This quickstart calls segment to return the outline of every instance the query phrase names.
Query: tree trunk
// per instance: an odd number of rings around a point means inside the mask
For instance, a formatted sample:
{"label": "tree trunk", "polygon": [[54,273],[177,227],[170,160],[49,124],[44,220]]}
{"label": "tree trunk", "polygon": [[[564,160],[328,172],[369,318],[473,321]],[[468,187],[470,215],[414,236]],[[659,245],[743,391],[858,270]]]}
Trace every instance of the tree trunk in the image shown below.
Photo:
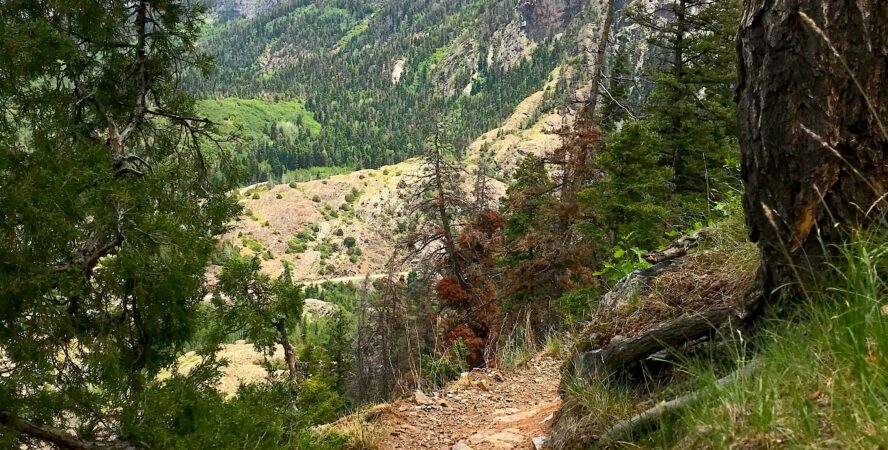
{"label": "tree trunk", "polygon": [[282,322],[278,322],[275,326],[279,334],[279,342],[283,349],[285,361],[286,362],[291,380],[296,381],[298,380],[297,358],[293,347],[289,340],[289,334],[285,326]]}
{"label": "tree trunk", "polygon": [[742,174],[745,185],[744,206],[751,239],[759,245],[763,259],[759,274],[761,293],[755,312],[780,312],[788,302],[805,294],[800,283],[814,277],[823,255],[820,239],[826,244],[840,242],[848,230],[874,222],[886,208],[884,195],[888,186],[888,137],[883,124],[888,115],[888,2],[855,0],[745,0],[739,39],[738,120],[741,133]]}
{"label": "tree trunk", "polygon": [[[675,96],[674,100],[677,102],[686,95],[682,88],[684,85],[684,68],[685,58],[684,54],[685,40],[685,36],[687,29],[687,9],[686,0],[680,0],[674,6],[674,12],[676,16],[676,25],[673,43],[673,75],[675,78],[675,85],[673,89]],[[682,147],[683,143],[673,142],[672,155],[672,165],[676,178],[681,179],[685,177],[685,171],[684,152]],[[683,125],[682,115],[673,113],[671,127],[673,133],[680,133]]]}
{"label": "tree trunk", "polygon": [[454,239],[451,228],[451,220],[450,215],[447,210],[448,202],[443,180],[444,174],[441,166],[444,158],[443,154],[438,146],[438,141],[436,138],[435,149],[434,173],[437,198],[437,208],[442,228],[442,232],[445,249],[451,269],[453,275],[465,289],[466,285],[457,256]]}
{"label": "tree trunk", "polygon": [[590,130],[597,139],[597,131],[600,126],[601,118],[597,114],[601,84],[607,59],[607,53],[613,21],[614,0],[608,0],[604,12],[604,21],[598,37],[598,41],[590,81],[590,91],[586,102],[578,112],[573,134],[569,137],[570,141],[565,146],[565,158],[562,178],[561,199],[564,204],[572,205],[576,200],[576,194],[589,179],[591,166],[595,156],[594,142],[590,141]]}

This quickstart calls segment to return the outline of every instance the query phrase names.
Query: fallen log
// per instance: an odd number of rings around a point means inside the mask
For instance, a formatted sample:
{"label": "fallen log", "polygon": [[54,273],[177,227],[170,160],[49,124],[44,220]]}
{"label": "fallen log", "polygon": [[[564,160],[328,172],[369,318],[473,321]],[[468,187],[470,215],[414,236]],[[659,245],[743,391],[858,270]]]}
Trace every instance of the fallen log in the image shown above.
{"label": "fallen log", "polygon": [[659,351],[677,347],[705,336],[713,332],[723,324],[733,317],[740,317],[736,310],[730,307],[719,307],[695,314],[681,317],[664,323],[637,337],[613,340],[607,345],[602,348],[584,353],[581,357],[581,366],[586,375],[600,375],[609,376],[622,369],[628,364],[642,360]]}
{"label": "fallen log", "polygon": [[690,234],[681,237],[660,251],[650,252],[644,255],[645,260],[652,264],[657,264],[665,261],[669,261],[686,255],[689,250],[698,246],[702,237],[706,236],[711,231],[707,228],[703,228]]}
{"label": "fallen log", "polygon": [[[670,414],[674,413],[694,402],[704,393],[701,389],[665,402],[659,403],[655,406],[624,421],[618,422],[610,428],[599,438],[597,443],[598,447],[605,448],[617,443],[619,439],[630,435],[643,428],[649,428]],[[722,386],[728,384],[741,377],[749,374],[755,370],[757,364],[750,364],[716,381],[716,386]]]}

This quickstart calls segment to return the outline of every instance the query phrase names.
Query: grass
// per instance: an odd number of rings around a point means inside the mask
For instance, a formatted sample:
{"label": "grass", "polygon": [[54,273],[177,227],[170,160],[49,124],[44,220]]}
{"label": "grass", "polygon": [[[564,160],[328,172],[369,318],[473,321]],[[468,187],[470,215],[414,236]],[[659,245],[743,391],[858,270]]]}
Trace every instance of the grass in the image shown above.
{"label": "grass", "polygon": [[501,362],[504,367],[512,370],[526,367],[531,361],[536,351],[536,345],[531,339],[527,339],[524,335],[526,333],[518,333],[510,336],[507,341],[499,356]]}
{"label": "grass", "polygon": [[270,123],[276,124],[280,132],[289,135],[295,136],[297,129],[302,128],[313,134],[320,133],[321,124],[315,120],[313,113],[307,110],[303,102],[299,100],[282,101],[278,102],[260,99],[223,98],[219,99],[202,100],[198,102],[197,108],[200,113],[220,126],[220,131],[224,133],[232,132],[239,130],[245,139],[252,142],[270,141],[270,137],[264,133]]}
{"label": "grass", "polygon": [[698,406],[687,410],[672,428],[660,432],[661,441],[674,441],[677,446],[779,446],[803,448],[888,448],[888,310],[888,238],[871,236],[857,239],[840,251],[844,258],[834,266],[834,279],[831,285],[814,294],[804,311],[804,321],[772,324],[765,340],[764,350],[755,357],[760,368],[755,375],[718,389],[713,387],[714,375],[704,371],[698,374],[709,394]]}
{"label": "grass", "polygon": [[731,206],[726,218],[710,227],[701,240],[700,245],[669,270],[625,293],[618,300],[613,308],[598,310],[585,326],[581,336],[596,336],[597,342],[582,344],[595,346],[615,336],[631,337],[641,335],[650,329],[666,321],[691,313],[710,309],[716,306],[728,306],[740,303],[753,284],[759,263],[759,253],[755,245],[748,241],[742,211],[738,202]]}
{"label": "grass", "polygon": [[254,239],[245,236],[241,238],[243,245],[248,248],[256,254],[262,253],[265,249],[262,243]]}
{"label": "grass", "polygon": [[[876,233],[856,238],[838,251],[839,257],[833,262],[829,281],[810,290],[811,294],[794,317],[769,323],[751,340],[741,337],[722,342],[720,353],[681,363],[677,369],[679,382],[668,386],[646,386],[634,390],[600,379],[567,383],[564,420],[556,431],[554,441],[562,448],[582,448],[614,424],[652,406],[658,401],[671,399],[685,392],[697,391],[702,394],[696,401],[673,416],[664,418],[655,430],[622,443],[625,448],[888,448],[888,269],[888,238]],[[737,367],[754,364],[754,372],[727,384],[719,384],[715,381],[733,369],[724,370],[724,360]]]}
{"label": "grass", "polygon": [[382,442],[388,429],[385,423],[388,418],[399,415],[390,404],[379,404],[364,409],[344,417],[332,424],[323,426],[325,431],[332,431],[347,437],[346,448],[354,450],[375,450],[381,448]]}
{"label": "grass", "polygon": [[329,166],[315,166],[315,167],[304,169],[295,169],[289,170],[283,174],[281,183],[294,183],[325,179],[333,176],[351,173],[355,170],[353,167]]}

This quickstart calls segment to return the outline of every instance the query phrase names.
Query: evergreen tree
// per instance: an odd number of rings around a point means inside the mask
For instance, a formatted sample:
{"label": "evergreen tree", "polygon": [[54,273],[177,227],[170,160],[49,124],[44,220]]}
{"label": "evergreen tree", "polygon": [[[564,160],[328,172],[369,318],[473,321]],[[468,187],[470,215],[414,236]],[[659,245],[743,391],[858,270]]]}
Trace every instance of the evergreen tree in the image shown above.
{"label": "evergreen tree", "polygon": [[664,144],[660,157],[664,165],[670,165],[674,171],[673,181],[676,192],[701,194],[711,201],[713,189],[724,189],[727,180],[721,169],[727,157],[738,154],[733,96],[736,74],[735,27],[739,20],[739,2],[735,0],[676,0],[664,7],[671,15],[658,10],[648,12],[641,3],[627,10],[627,16],[652,34],[650,42],[662,52],[666,63],[651,76],[657,85],[644,106],[644,117],[654,125]]}
{"label": "evergreen tree", "polygon": [[[0,3],[0,49],[6,58],[0,76],[0,272],[0,447],[37,447],[108,448],[156,444],[196,426],[185,417],[196,403],[216,401],[219,395],[206,388],[216,372],[202,368],[160,384],[157,376],[172,365],[199,325],[196,312],[203,297],[203,276],[217,237],[238,208],[228,194],[230,177],[210,162],[224,160],[203,144],[216,140],[210,123],[195,116],[192,101],[178,86],[184,65],[206,69],[208,60],[195,51],[202,8],[191,2],[144,0],[78,1],[38,0]],[[156,426],[163,420],[176,420],[179,426]],[[157,400],[179,393],[160,407]]]}
{"label": "evergreen tree", "polygon": [[261,265],[258,257],[247,258],[235,257],[226,262],[219,276],[219,289],[227,298],[216,297],[214,303],[221,316],[219,322],[221,329],[217,331],[223,336],[239,331],[244,333],[248,341],[264,354],[273,355],[278,345],[283,349],[284,357],[291,381],[299,381],[300,375],[297,365],[297,355],[290,337],[302,317],[303,297],[300,287],[293,284],[289,267],[285,268],[284,274],[279,279],[273,280],[268,276],[260,272]]}
{"label": "evergreen tree", "polygon": [[[738,20],[739,8],[736,0],[699,1],[695,0],[677,0],[666,7],[670,15],[661,10],[648,11],[640,3],[626,12],[632,20],[650,31],[653,43],[665,57],[666,63],[651,74],[655,87],[642,106],[640,118],[628,120],[621,129],[613,134],[597,162],[603,176],[580,195],[582,206],[589,209],[591,221],[585,229],[593,241],[613,245],[622,240],[628,245],[652,249],[660,244],[666,231],[685,228],[712,217],[712,205],[727,193],[737,188],[735,171],[727,162],[735,161],[739,152],[733,100],[736,55],[732,30]],[[605,103],[605,117],[622,117]]]}

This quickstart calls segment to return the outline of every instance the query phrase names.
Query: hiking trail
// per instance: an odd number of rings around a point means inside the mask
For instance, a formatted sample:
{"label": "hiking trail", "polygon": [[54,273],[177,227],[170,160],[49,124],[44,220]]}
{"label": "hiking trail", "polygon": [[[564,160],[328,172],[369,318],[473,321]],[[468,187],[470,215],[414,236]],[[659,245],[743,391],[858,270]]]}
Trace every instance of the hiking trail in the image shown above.
{"label": "hiking trail", "polygon": [[415,392],[411,398],[393,402],[387,422],[388,431],[380,446],[381,450],[405,450],[424,449],[447,450],[484,450],[533,449],[542,448],[542,441],[552,426],[554,415],[561,403],[558,392],[562,361],[548,356],[537,356],[516,370],[492,369],[476,369],[434,393]]}

